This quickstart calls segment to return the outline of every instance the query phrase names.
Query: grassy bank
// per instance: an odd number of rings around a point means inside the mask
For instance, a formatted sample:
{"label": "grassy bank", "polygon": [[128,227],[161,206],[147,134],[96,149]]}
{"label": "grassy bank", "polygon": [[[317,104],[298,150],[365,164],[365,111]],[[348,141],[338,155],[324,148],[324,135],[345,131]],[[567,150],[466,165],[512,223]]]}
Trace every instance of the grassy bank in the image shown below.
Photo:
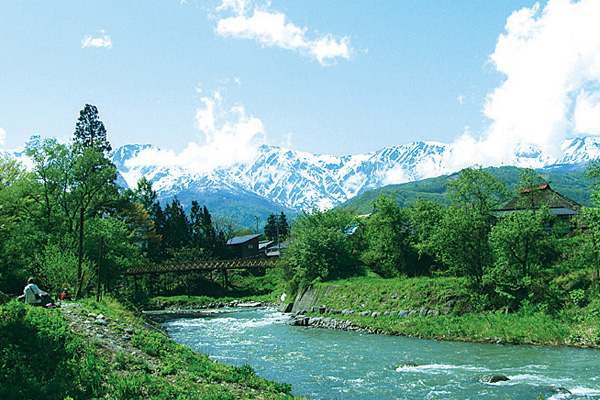
{"label": "grassy bank", "polygon": [[[78,306],[78,311],[71,314],[70,320],[61,309],[48,310],[24,305],[15,301],[0,306],[0,335],[3,339],[0,343],[0,398],[7,399],[39,398],[50,399],[85,399],[92,398],[125,399],[208,399],[215,400],[238,399],[279,399],[292,398],[290,385],[278,383],[258,377],[249,366],[235,367],[212,361],[207,357],[175,343],[160,333],[149,329],[145,322],[114,300],[108,300],[100,303],[89,301]],[[134,351],[124,350],[106,338],[110,334],[90,336],[82,334],[91,323],[85,321],[89,313],[102,314],[105,321],[110,321],[104,329],[110,329],[116,338],[129,334],[127,343]]]}
{"label": "grassy bank", "polygon": [[[320,291],[327,294],[318,302],[329,309],[354,310],[354,314],[343,314],[343,318],[385,333],[446,340],[486,342],[528,343],[545,345],[589,347],[600,348],[600,298],[592,293],[586,293],[586,302],[569,302],[551,313],[545,304],[525,304],[515,313],[481,310],[481,300],[469,288],[466,281],[460,278],[437,278],[385,279],[364,277],[318,285]],[[423,307],[439,311],[440,315],[401,317],[396,314],[383,315],[387,312],[413,309],[419,312]],[[375,317],[371,316],[373,312],[382,313]],[[370,315],[359,314],[370,310]],[[328,286],[337,288],[327,291]]]}

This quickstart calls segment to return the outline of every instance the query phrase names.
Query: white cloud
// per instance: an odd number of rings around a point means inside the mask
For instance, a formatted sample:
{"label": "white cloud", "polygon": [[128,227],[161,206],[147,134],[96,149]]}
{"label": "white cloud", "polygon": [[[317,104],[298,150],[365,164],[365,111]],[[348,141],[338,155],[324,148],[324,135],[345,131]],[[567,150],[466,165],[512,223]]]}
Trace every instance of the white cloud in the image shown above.
{"label": "white cloud", "polygon": [[234,15],[219,19],[216,30],[217,34],[226,37],[230,37],[255,40],[265,46],[276,46],[284,49],[296,51],[315,59],[322,65],[328,65],[336,62],[338,58],[350,59],[353,50],[350,46],[348,37],[337,38],[330,34],[314,39],[309,39],[307,35],[307,28],[301,28],[289,21],[285,14],[268,10],[269,3],[261,8],[250,0],[224,0],[216,11],[225,12],[230,12]]}
{"label": "white cloud", "polygon": [[507,20],[505,31],[498,39],[494,53],[490,57],[491,62],[506,79],[488,96],[484,108],[484,115],[492,121],[480,139],[468,132],[456,141],[456,155],[482,164],[500,164],[511,157],[513,147],[519,143],[537,146],[551,155],[558,154],[562,142],[567,138],[579,135],[600,135],[600,25],[597,20],[600,15],[600,0],[583,0],[574,2],[563,0],[550,0],[543,9],[539,4],[514,12]]}
{"label": "white cloud", "polygon": [[204,144],[191,143],[179,154],[172,151],[165,151],[154,149],[143,150],[138,157],[126,165],[130,167],[153,165],[161,167],[179,167],[196,174],[205,174],[217,168],[229,166],[237,163],[250,161],[256,156],[259,146],[266,142],[266,134],[261,120],[252,116],[247,116],[244,106],[236,106],[226,109],[223,104],[223,100],[220,93],[216,92],[210,97],[202,97],[203,107],[197,109],[195,118],[197,127],[204,136]]}
{"label": "white cloud", "polygon": [[0,146],[4,145],[6,137],[6,131],[2,128],[0,128]]}
{"label": "white cloud", "polygon": [[410,176],[409,176],[403,166],[398,165],[381,174],[381,181],[383,185],[399,184],[411,181]]}
{"label": "white cloud", "polygon": [[587,134],[596,135],[600,135],[600,91],[595,93],[590,93],[584,92],[580,93],[577,99],[574,111],[574,128],[576,133],[584,135]]}
{"label": "white cloud", "polygon": [[110,36],[106,35],[105,30],[100,30],[100,36],[98,37],[85,36],[82,42],[82,47],[85,48],[93,47],[94,48],[105,48],[109,49],[112,48],[112,41]]}

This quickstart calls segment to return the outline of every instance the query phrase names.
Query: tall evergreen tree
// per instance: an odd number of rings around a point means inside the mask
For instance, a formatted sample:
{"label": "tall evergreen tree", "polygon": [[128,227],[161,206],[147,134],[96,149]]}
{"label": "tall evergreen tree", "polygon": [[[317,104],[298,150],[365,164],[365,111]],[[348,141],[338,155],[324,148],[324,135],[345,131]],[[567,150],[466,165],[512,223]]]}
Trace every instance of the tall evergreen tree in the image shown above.
{"label": "tall evergreen tree", "polygon": [[264,233],[267,239],[280,242],[285,240],[287,238],[289,231],[289,224],[285,215],[282,211],[279,215],[275,214],[270,214],[267,220],[267,224],[264,228]]}
{"label": "tall evergreen tree", "polygon": [[85,148],[96,148],[101,150],[105,154],[111,151],[111,146],[107,139],[107,133],[103,122],[99,118],[97,106],[86,104],[80,112],[80,115],[76,124],[76,128],[74,134],[75,143]]}

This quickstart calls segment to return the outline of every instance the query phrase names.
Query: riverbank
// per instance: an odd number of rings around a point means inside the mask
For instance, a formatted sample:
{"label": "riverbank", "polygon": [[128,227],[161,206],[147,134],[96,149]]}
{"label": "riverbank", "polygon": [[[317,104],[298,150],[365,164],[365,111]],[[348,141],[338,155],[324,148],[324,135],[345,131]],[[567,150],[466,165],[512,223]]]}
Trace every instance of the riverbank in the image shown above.
{"label": "riverbank", "polygon": [[4,399],[37,398],[60,399],[96,398],[119,399],[161,399],[186,398],[213,400],[246,399],[292,399],[290,385],[271,381],[258,377],[250,366],[236,367],[212,361],[208,358],[172,341],[160,327],[136,315],[115,300],[107,299],[99,303],[89,300],[78,303],[65,303],[61,308],[49,309],[27,306],[16,301],[0,306],[0,334],[4,339],[0,344],[0,361],[3,366],[0,376],[0,396]]}
{"label": "riverbank", "polygon": [[396,280],[376,278],[357,278],[343,281],[315,285],[311,290],[308,300],[297,298],[293,306],[295,318],[292,324],[334,329],[390,334],[430,339],[477,342],[544,345],[549,346],[571,346],[585,348],[600,348],[600,302],[594,297],[582,305],[566,304],[560,309],[550,313],[546,304],[524,304],[518,312],[494,311],[481,310],[475,297],[464,281],[458,278],[423,278]]}

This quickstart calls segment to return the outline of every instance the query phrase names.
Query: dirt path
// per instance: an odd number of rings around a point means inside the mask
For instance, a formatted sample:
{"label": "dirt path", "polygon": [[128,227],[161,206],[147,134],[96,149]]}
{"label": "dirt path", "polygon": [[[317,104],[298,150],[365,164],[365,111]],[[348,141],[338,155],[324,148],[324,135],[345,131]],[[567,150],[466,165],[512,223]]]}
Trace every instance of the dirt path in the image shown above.
{"label": "dirt path", "polygon": [[114,321],[102,315],[92,313],[79,303],[63,303],[60,309],[69,321],[72,331],[86,336],[98,346],[101,350],[101,355],[109,359],[113,359],[119,352],[146,361],[147,365],[154,371],[163,364],[159,359],[150,356],[135,347],[131,344],[131,340],[134,336],[135,332],[133,328],[119,321]]}

